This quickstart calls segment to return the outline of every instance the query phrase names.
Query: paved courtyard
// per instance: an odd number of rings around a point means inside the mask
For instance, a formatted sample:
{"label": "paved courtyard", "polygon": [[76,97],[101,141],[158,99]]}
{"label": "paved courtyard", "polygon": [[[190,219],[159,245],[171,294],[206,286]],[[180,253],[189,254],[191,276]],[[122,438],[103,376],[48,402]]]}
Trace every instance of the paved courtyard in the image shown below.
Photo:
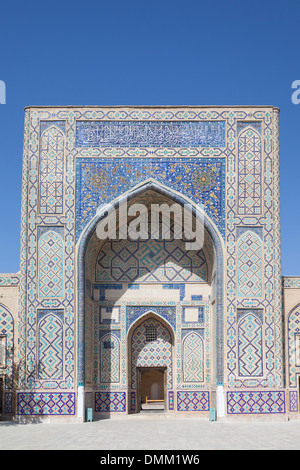
{"label": "paved courtyard", "polygon": [[261,449],[290,450],[300,449],[300,420],[285,422],[212,422],[207,420],[195,418],[180,419],[176,418],[151,418],[140,416],[130,416],[125,419],[110,419],[80,424],[54,423],[39,423],[21,424],[6,422],[0,422],[0,450],[99,450],[103,451],[114,450],[172,450],[176,451],[212,449],[225,450]]}

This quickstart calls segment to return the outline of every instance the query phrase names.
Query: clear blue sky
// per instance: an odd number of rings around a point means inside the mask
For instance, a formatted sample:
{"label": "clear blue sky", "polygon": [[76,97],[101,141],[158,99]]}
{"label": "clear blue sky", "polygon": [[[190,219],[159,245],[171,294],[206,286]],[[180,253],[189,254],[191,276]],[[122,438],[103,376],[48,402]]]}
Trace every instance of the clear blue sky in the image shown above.
{"label": "clear blue sky", "polygon": [[24,107],[28,105],[272,105],[280,107],[281,160],[282,275],[300,275],[300,180],[300,105],[291,104],[292,82],[300,78],[300,0],[245,1],[217,0],[213,1],[193,0],[106,0],[65,1],[0,0],[0,80],[5,81],[7,89],[7,104],[0,107],[0,272],[15,272],[19,270],[21,181]]}

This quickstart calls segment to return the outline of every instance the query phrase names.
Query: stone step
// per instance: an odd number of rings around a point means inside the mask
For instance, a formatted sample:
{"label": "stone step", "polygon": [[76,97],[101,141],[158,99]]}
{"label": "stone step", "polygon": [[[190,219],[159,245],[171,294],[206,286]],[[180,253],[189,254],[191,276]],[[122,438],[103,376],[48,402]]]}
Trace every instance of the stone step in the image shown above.
{"label": "stone step", "polygon": [[142,404],[141,406],[142,410],[164,410],[164,403],[153,403],[149,404]]}

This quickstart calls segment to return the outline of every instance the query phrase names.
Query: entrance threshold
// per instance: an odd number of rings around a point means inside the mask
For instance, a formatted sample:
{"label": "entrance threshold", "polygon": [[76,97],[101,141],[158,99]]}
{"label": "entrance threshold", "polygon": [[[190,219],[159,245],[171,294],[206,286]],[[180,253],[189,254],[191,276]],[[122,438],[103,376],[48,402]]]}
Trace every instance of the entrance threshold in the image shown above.
{"label": "entrance threshold", "polygon": [[141,409],[140,412],[144,412],[149,413],[153,412],[156,413],[160,413],[165,412],[165,406],[164,401],[161,401],[157,403],[144,403],[141,405]]}

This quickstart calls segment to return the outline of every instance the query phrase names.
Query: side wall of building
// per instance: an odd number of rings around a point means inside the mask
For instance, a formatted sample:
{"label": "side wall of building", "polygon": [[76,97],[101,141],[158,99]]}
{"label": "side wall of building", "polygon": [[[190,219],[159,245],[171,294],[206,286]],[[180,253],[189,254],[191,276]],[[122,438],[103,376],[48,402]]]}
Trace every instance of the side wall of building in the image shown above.
{"label": "side wall of building", "polygon": [[299,395],[300,385],[299,381],[300,375],[300,277],[283,277],[283,296],[285,344],[285,379],[289,404],[288,409],[291,417],[298,417],[299,410]]}
{"label": "side wall of building", "polygon": [[12,417],[16,411],[16,391],[18,383],[19,362],[18,361],[18,324],[19,280],[19,274],[0,274],[0,411],[1,417]]}

